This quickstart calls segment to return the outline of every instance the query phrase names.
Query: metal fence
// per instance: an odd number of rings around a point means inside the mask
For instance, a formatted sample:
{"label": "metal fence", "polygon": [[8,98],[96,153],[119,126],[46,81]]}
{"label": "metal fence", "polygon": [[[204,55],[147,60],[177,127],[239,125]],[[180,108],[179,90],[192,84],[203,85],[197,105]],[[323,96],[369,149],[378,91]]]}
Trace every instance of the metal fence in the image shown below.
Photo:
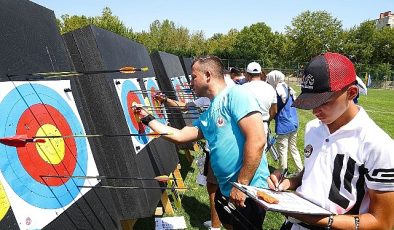
{"label": "metal fence", "polygon": [[[368,65],[357,63],[355,63],[356,71],[358,75],[364,82],[367,86],[367,80],[366,76],[371,77],[370,81],[369,88],[390,89],[394,89],[394,65],[386,64],[386,68],[382,70],[380,65]],[[242,70],[245,70],[248,63],[254,61],[259,63],[262,67],[266,73],[267,73],[273,70],[278,70],[285,74],[287,83],[295,84],[299,84],[303,73],[303,69],[307,64],[306,62],[300,63],[290,62],[285,64],[286,68],[282,66],[277,68],[265,66],[263,60],[232,59],[221,59],[226,68],[236,67]]]}

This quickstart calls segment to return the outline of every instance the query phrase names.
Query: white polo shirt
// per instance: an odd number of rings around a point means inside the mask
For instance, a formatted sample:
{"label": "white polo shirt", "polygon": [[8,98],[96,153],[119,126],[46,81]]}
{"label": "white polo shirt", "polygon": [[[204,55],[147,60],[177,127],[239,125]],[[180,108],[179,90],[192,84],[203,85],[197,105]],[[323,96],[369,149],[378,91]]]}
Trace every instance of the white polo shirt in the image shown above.
{"label": "white polo shirt", "polygon": [[[260,107],[263,118],[263,120],[268,121],[269,117],[269,110],[272,104],[276,104],[277,102],[277,97],[275,89],[270,85],[264,81],[249,81],[241,86],[245,87],[254,95],[258,102]],[[264,122],[264,126],[266,134],[268,131],[268,127],[267,122]]]}
{"label": "white polo shirt", "polygon": [[337,214],[359,214],[368,212],[370,200],[366,191],[369,189],[383,191],[394,191],[394,141],[379,127],[370,118],[363,108],[359,107],[359,112],[350,122],[331,134],[327,126],[317,119],[310,122],[306,125],[304,150],[305,158],[305,169],[302,181],[302,185],[296,190],[300,195],[320,206]]}

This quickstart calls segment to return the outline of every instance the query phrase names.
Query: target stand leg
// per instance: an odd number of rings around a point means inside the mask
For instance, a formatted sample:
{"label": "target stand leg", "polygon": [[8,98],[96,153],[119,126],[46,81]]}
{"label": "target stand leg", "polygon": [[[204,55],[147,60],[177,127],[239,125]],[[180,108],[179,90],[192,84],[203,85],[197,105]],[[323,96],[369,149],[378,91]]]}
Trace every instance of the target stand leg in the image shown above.
{"label": "target stand leg", "polygon": [[173,189],[164,191],[162,195],[161,200],[163,207],[166,213],[170,215],[174,215],[174,211],[169,198],[168,193],[170,191],[175,207],[180,208],[181,206],[181,199],[179,194],[185,192],[185,185],[180,172],[181,166],[179,163],[173,173],[171,173],[169,177],[173,179],[168,182],[168,187],[170,187]]}
{"label": "target stand leg", "polygon": [[187,161],[191,164],[193,162],[194,158],[192,155],[190,150],[188,149],[184,149],[185,154]]}
{"label": "target stand leg", "polygon": [[164,191],[161,197],[161,201],[165,212],[166,213],[169,215],[174,215],[174,209],[172,207],[170,200],[166,191]]}

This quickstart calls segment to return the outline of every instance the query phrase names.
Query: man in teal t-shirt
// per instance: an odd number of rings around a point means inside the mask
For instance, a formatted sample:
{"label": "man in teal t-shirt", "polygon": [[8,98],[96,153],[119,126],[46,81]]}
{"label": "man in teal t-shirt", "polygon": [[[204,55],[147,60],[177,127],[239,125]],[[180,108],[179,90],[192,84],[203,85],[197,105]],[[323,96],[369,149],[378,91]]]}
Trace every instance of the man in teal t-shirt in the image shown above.
{"label": "man in teal t-shirt", "polygon": [[[192,64],[192,78],[191,83],[193,90],[198,97],[208,97],[211,101],[211,106],[200,117],[195,123],[193,127],[187,126],[180,130],[162,124],[140,107],[135,108],[142,122],[156,132],[161,133],[173,133],[162,137],[176,143],[183,143],[197,140],[205,137],[211,149],[211,164],[213,171],[219,182],[219,188],[215,195],[215,206],[221,222],[226,228],[237,229],[261,229],[265,214],[264,210],[250,198],[246,198],[245,194],[231,185],[230,182],[236,182],[246,185],[251,185],[261,187],[267,187],[266,180],[269,175],[266,158],[263,154],[263,150],[266,143],[266,138],[263,126],[263,119],[257,101],[254,96],[243,87],[235,86],[227,89],[224,79],[224,68],[220,59],[214,56],[203,56],[195,59]],[[235,204],[236,210],[231,209],[230,203]]]}
{"label": "man in teal t-shirt", "polygon": [[[211,105],[208,110],[201,114],[199,119],[193,123],[196,127],[202,131],[203,135],[208,142],[211,150],[211,165],[220,187],[221,193],[229,198],[232,186],[229,182],[237,182],[238,175],[243,163],[243,151],[245,143],[245,137],[240,128],[238,122],[247,115],[253,112],[259,111],[259,105],[255,98],[249,93],[245,87],[233,86],[223,90],[211,101]],[[265,180],[269,174],[266,156],[263,155],[260,163],[249,185],[267,188],[267,184]]]}

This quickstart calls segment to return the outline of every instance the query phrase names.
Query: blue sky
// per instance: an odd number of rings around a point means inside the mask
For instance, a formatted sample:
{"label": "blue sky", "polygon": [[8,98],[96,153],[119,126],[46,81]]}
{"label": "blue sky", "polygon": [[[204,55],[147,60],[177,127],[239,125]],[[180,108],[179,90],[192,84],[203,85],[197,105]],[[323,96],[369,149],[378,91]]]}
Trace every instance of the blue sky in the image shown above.
{"label": "blue sky", "polygon": [[304,11],[309,10],[313,11],[318,10],[324,10],[328,12],[333,16],[341,20],[344,28],[350,28],[366,20],[378,18],[380,12],[390,11],[394,12],[394,0],[323,0],[279,0],[275,1],[261,0],[154,0],[147,1],[137,0],[32,0],[36,3],[54,11],[57,18],[64,14],[92,16],[101,15],[102,9],[107,6],[112,10],[113,14],[119,17],[127,27],[132,27],[134,31],[138,32],[149,29],[149,25],[156,19],[161,20],[168,19],[174,21],[176,25],[187,27],[191,32],[199,30],[204,31],[206,37],[210,37],[215,33],[227,33],[229,29],[234,28],[240,30],[244,27],[259,22],[264,22],[271,27],[273,31],[284,32],[287,25],[291,25],[292,19]]}

